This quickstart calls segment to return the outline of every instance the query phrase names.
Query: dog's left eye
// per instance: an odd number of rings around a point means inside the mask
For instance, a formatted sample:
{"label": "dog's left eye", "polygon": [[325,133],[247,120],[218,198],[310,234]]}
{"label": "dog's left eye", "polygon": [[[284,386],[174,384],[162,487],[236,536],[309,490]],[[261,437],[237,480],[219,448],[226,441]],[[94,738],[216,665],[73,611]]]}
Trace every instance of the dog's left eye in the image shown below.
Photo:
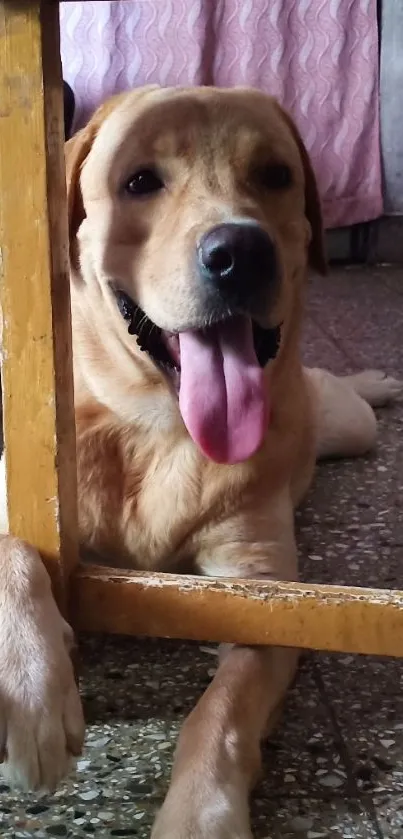
{"label": "dog's left eye", "polygon": [[273,190],[281,190],[290,187],[292,183],[292,173],[290,168],[287,164],[279,163],[273,163],[260,168],[256,174],[259,181],[266,189]]}
{"label": "dog's left eye", "polygon": [[118,308],[124,320],[131,322],[133,318],[135,311],[135,304],[131,298],[125,292],[118,290],[113,290],[114,296],[115,296]]}
{"label": "dog's left eye", "polygon": [[165,185],[157,171],[151,168],[144,168],[129,177],[125,185],[125,190],[128,195],[135,197],[142,197],[154,193],[163,189]]}

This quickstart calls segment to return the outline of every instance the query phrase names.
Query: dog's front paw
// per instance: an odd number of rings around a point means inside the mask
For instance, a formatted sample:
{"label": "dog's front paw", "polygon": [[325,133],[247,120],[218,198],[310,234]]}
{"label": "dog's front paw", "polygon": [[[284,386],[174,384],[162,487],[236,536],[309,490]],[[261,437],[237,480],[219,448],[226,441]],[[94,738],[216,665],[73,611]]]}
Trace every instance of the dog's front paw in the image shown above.
{"label": "dog's front paw", "polygon": [[382,371],[369,369],[348,377],[355,391],[371,405],[374,407],[381,407],[398,398],[403,392],[403,381],[388,375]]}
{"label": "dog's front paw", "polygon": [[36,551],[11,537],[1,537],[0,542],[0,755],[2,773],[9,782],[27,789],[40,789],[53,790],[68,772],[72,763],[72,758],[81,752],[84,735],[84,719],[70,655],[73,637],[72,631],[60,614],[52,595],[49,577]]}
{"label": "dog's front paw", "polygon": [[207,766],[200,779],[200,785],[195,786],[187,781],[174,783],[170,788],[166,799],[157,817],[151,835],[151,839],[210,839],[252,839],[249,821],[247,796],[242,788],[238,790],[229,783],[222,786],[214,784],[207,778],[209,769]]}

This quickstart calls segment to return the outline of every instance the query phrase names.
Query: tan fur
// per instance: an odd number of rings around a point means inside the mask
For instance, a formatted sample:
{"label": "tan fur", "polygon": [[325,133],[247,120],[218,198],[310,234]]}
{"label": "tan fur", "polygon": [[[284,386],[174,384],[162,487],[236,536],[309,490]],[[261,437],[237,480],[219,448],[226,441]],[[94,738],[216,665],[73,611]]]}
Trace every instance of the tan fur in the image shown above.
{"label": "tan fur", "polygon": [[[275,101],[252,90],[176,89],[147,88],[114,98],[66,146],[69,214],[80,531],[82,544],[112,564],[156,570],[193,569],[205,574],[290,579],[298,577],[293,512],[311,483],[316,456],[358,454],[374,445],[377,425],[368,402],[380,404],[399,392],[399,383],[371,372],[342,380],[320,370],[304,371],[299,360],[299,338],[307,267],[325,270],[320,204],[312,167],[296,127]],[[176,332],[194,326],[203,310],[203,297],[193,265],[196,242],[212,225],[238,218],[258,220],[274,241],[283,277],[276,304],[259,314],[263,327],[283,322],[281,348],[264,372],[271,403],[271,420],[263,446],[249,461],[233,466],[218,465],[206,459],[191,441],[180,416],[176,397],[162,374],[128,334],[107,283],[115,280],[161,328]],[[297,653],[291,650],[226,649],[215,679],[182,730],[171,786],[153,833],[158,839],[250,837],[247,794],[259,768],[259,741],[277,717],[282,697],[295,672]],[[166,190],[144,201],[129,201],[122,195],[121,184],[139,167],[157,163],[165,173]],[[253,181],[253,172],[260,163],[279,160],[289,164],[294,184],[282,192],[263,191]],[[0,695],[5,676],[1,659],[8,660],[4,631],[0,638]],[[39,781],[28,766],[18,771],[33,786]],[[39,780],[47,786],[60,772],[53,769]],[[42,689],[46,701],[54,694]],[[57,697],[53,722],[58,721]]]}

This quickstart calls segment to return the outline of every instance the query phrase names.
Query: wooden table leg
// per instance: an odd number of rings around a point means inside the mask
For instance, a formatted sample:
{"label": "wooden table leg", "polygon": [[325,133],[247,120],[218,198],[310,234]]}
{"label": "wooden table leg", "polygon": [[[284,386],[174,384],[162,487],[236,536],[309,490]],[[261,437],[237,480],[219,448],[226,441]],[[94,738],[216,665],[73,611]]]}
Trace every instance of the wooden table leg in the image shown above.
{"label": "wooden table leg", "polygon": [[27,2],[0,0],[0,296],[2,311],[2,369],[4,432],[6,456],[9,529],[15,535],[27,540],[38,548],[49,570],[57,599],[62,609],[66,604],[66,581],[78,558],[76,468],[67,236],[62,75],[59,42],[59,3],[48,0]]}

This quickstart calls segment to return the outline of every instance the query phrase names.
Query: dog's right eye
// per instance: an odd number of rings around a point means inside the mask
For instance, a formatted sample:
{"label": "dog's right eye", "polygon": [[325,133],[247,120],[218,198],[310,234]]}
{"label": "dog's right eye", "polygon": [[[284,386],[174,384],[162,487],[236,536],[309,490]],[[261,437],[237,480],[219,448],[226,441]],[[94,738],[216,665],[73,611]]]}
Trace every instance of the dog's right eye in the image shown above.
{"label": "dog's right eye", "polygon": [[157,171],[151,168],[144,168],[129,177],[125,185],[125,192],[129,195],[135,197],[141,197],[146,196],[161,190],[164,188],[164,184]]}

